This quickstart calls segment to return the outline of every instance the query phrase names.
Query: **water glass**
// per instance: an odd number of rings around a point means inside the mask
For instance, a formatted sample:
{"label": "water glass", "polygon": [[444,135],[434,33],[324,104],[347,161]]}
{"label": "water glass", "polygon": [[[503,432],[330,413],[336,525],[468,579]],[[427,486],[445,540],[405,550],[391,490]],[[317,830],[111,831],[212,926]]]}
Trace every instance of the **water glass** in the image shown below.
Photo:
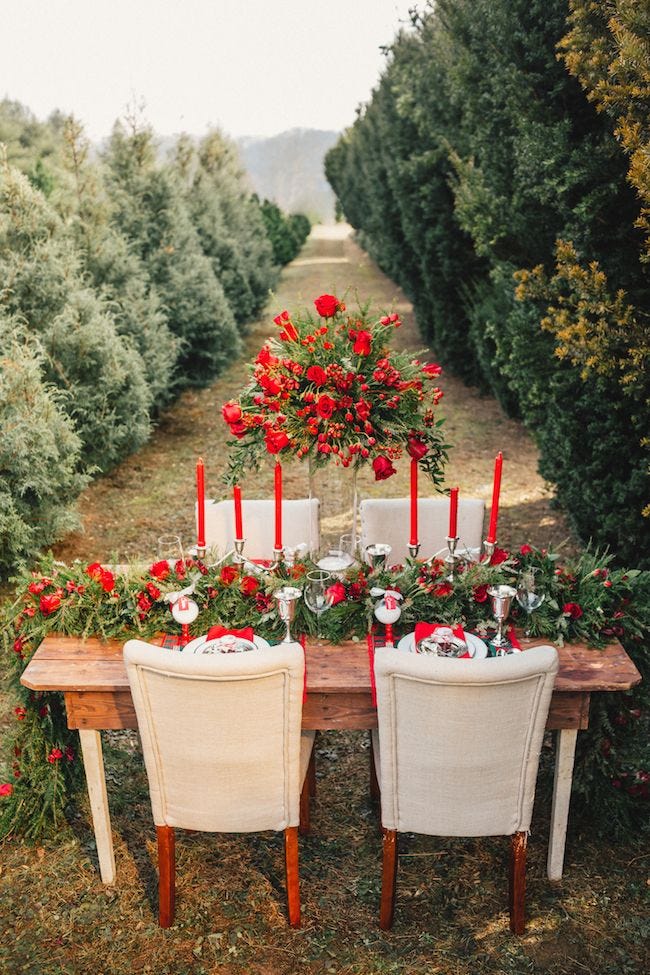
{"label": "water glass", "polygon": [[331,605],[331,599],[328,595],[327,591],[333,583],[333,577],[331,573],[321,570],[309,572],[305,577],[305,584],[303,594],[306,607],[317,616],[317,639],[320,645],[321,637],[320,628],[322,615]]}
{"label": "water glass", "polygon": [[157,541],[158,556],[159,560],[167,560],[169,567],[173,568],[177,561],[183,560],[184,556],[181,537],[177,535],[160,535]]}
{"label": "water glass", "polygon": [[539,591],[539,581],[537,577],[537,569],[533,568],[527,568],[520,573],[518,578],[516,599],[518,603],[527,615],[527,624],[524,636],[525,640],[530,640],[531,636],[531,614],[544,602],[545,594]]}

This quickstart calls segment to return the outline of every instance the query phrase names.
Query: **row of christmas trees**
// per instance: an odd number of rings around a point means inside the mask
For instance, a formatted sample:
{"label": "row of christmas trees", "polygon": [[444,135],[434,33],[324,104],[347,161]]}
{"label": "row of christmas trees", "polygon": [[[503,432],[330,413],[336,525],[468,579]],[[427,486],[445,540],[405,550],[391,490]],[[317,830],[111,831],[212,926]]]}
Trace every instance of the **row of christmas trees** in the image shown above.
{"label": "row of christmas trees", "polygon": [[54,540],[71,522],[70,505],[93,472],[105,471],[148,439],[153,418],[183,387],[207,385],[240,350],[242,328],[260,311],[277,277],[279,264],[294,257],[310,229],[306,217],[285,218],[274,204],[260,203],[246,185],[234,146],[216,130],[198,142],[180,136],[166,160],[161,161],[153,132],[134,115],[117,124],[104,151],[95,153],[76,120],[57,115],[40,124],[20,104],[4,101],[0,111],[0,295],[0,569],[6,570],[20,559]]}

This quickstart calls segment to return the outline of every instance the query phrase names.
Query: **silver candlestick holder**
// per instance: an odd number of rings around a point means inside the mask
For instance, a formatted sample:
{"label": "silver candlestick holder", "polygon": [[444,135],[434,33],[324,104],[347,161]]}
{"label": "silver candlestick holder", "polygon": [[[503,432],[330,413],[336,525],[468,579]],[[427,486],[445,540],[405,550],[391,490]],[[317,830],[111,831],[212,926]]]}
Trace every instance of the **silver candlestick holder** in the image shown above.
{"label": "silver candlestick holder", "polygon": [[485,554],[487,557],[488,561],[491,559],[496,547],[496,540],[491,542],[486,539],[483,543]]}
{"label": "silver candlestick holder", "polygon": [[289,586],[285,586],[274,593],[280,618],[286,625],[286,634],[281,643],[288,643],[294,642],[290,632],[290,626],[295,617],[296,607],[296,602],[302,595],[302,591],[295,587]]}
{"label": "silver candlestick holder", "polygon": [[448,548],[448,553],[445,558],[445,562],[449,567],[449,573],[448,577],[449,581],[453,581],[456,562],[459,560],[456,554],[456,550],[459,540],[459,536],[451,537],[453,536],[448,536],[446,540]]}
{"label": "silver candlestick holder", "polygon": [[269,568],[272,571],[276,569],[281,565],[284,560],[284,555],[285,551],[284,547],[276,548],[274,546],[273,553],[273,561]]}
{"label": "silver candlestick holder", "polygon": [[237,563],[241,564],[245,561],[243,556],[243,552],[245,541],[245,539],[234,539],[234,543],[235,553],[233,561]]}
{"label": "silver candlestick holder", "polygon": [[516,595],[516,591],[513,587],[506,585],[490,586],[487,591],[491,601],[492,612],[497,622],[497,632],[495,637],[491,641],[496,650],[496,656],[502,656],[511,646],[510,642],[503,632],[503,625],[505,621],[509,616],[512,600]]}
{"label": "silver candlestick holder", "polygon": [[412,543],[409,542],[408,549],[409,555],[412,559],[416,559],[419,553],[420,547],[420,542]]}
{"label": "silver candlestick holder", "polygon": [[391,546],[385,543],[377,543],[366,546],[365,551],[366,560],[370,566],[372,570],[384,568],[386,561],[392,550]]}
{"label": "silver candlestick holder", "polygon": [[203,561],[205,558],[207,549],[205,545],[201,546],[197,544],[195,551],[195,555],[196,559]]}

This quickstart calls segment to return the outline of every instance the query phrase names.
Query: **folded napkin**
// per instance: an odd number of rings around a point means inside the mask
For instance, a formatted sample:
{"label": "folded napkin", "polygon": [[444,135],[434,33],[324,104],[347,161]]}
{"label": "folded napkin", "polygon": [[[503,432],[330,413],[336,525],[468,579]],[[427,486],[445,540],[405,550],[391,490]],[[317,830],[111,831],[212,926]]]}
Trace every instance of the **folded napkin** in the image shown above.
{"label": "folded napkin", "polygon": [[[433,624],[421,622],[416,624],[415,629],[414,638],[416,649],[419,642],[437,631],[441,629],[451,630],[454,636],[466,643],[466,636],[463,628],[459,625],[452,627],[447,624]],[[457,659],[462,659],[472,657],[468,649],[464,654],[460,655]]]}
{"label": "folded napkin", "polygon": [[240,629],[229,629],[220,625],[213,625],[208,631],[206,641],[217,639],[227,635],[231,635],[254,643],[254,631],[253,627],[247,627]]}

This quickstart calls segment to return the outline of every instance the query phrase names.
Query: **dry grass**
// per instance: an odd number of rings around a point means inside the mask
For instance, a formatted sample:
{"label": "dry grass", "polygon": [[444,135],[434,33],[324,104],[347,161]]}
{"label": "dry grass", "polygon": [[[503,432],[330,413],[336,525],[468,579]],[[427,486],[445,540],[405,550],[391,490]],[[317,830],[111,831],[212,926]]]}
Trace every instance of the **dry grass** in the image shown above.
{"label": "dry grass", "polygon": [[[164,933],[156,924],[156,857],[146,781],[135,734],[126,732],[106,735],[106,766],[119,881],[113,890],[100,884],[87,803],[70,808],[67,821],[40,847],[29,847],[17,840],[4,844],[0,869],[0,974],[5,975],[131,975],[136,972],[157,975],[287,975],[293,973],[482,975],[489,972],[511,975],[637,975],[648,970],[647,854],[632,843],[616,846],[592,839],[587,828],[573,822],[568,841],[565,880],[553,886],[545,876],[551,750],[546,750],[529,857],[528,930],[519,940],[509,935],[506,908],[506,840],[447,840],[405,836],[399,866],[398,907],[393,932],[382,935],[377,926],[381,854],[376,815],[367,793],[367,735],[360,733],[326,733],[318,740],[318,794],[313,808],[312,834],[300,842],[304,928],[293,932],[286,925],[281,841],[277,835],[224,836],[179,834],[176,926]],[[218,407],[240,387],[245,369],[238,363],[212,389],[188,393],[164,416],[150,444],[105,479],[94,484],[80,501],[86,534],[71,536],[56,550],[59,557],[89,559],[154,553],[156,535],[173,527],[192,537],[193,462],[200,452],[206,457],[214,489],[223,465],[223,430]],[[489,497],[493,457],[500,448],[506,458],[501,539],[506,543],[557,544],[569,533],[560,515],[550,507],[551,493],[536,473],[536,450],[521,427],[503,416],[497,404],[447,377],[445,406],[450,440],[456,442],[447,482],[460,484],[462,492]],[[419,347],[404,297],[349,240],[315,238],[284,275],[272,309],[308,302],[323,290],[340,293],[349,285],[383,305],[395,303],[408,323],[398,335],[402,344]],[[270,329],[266,321],[252,328],[248,347],[253,352]],[[467,728],[467,740],[490,733],[486,728]],[[255,493],[270,491],[270,477],[263,476]],[[406,482],[395,479],[393,494],[403,493]]]}

